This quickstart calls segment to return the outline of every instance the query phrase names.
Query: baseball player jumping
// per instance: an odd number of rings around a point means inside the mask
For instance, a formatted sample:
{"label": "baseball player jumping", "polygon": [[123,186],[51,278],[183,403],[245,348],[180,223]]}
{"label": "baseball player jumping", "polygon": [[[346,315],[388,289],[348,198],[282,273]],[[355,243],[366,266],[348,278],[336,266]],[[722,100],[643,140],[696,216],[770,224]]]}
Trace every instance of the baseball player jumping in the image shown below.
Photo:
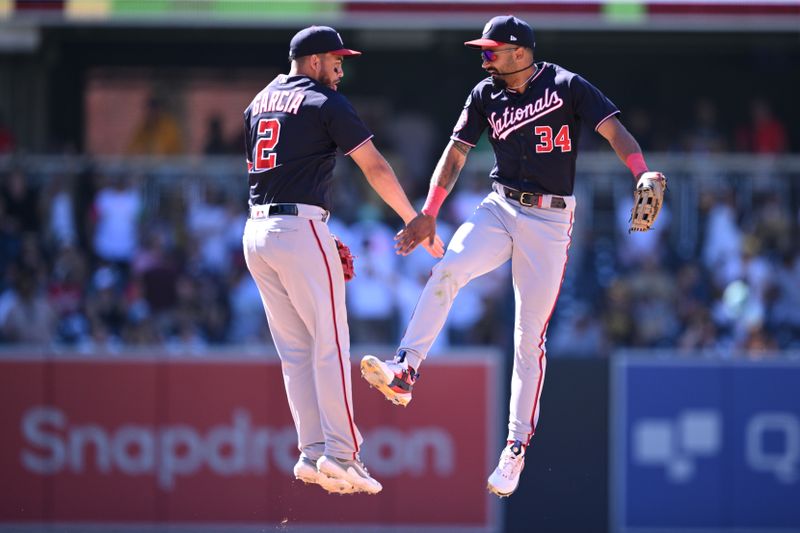
{"label": "baseball player jumping", "polygon": [[[373,189],[411,227],[431,224],[415,212],[391,168],[372,143],[372,136],[347,99],[336,91],[343,76],[343,57],[361,54],[345,47],[339,34],[332,28],[314,25],[297,33],[290,42],[291,69],[288,75],[279,75],[257,94],[244,113],[249,184],[249,217],[243,234],[243,249],[248,269],[258,286],[275,346],[280,357],[288,401],[297,432],[300,457],[293,470],[296,478],[336,493],[366,492],[375,495],[383,486],[372,477],[359,459],[362,437],[356,425],[352,406],[349,333],[345,305],[343,260],[326,223],[329,217],[330,191],[337,147],[355,160]],[[435,239],[423,243],[432,255],[440,258],[444,251],[442,241]]]}
{"label": "baseball player jumping", "polygon": [[575,202],[573,191],[580,124],[587,123],[606,139],[637,180],[631,230],[649,230],[660,208],[667,180],[661,173],[649,171],[637,142],[617,119],[618,108],[587,80],[552,63],[534,61],[534,32],[527,23],[513,16],[496,16],[486,24],[481,38],[464,44],[480,51],[482,66],[491,75],[477,84],[469,94],[449,142],[432,175],[422,223],[404,229],[397,236],[398,253],[407,254],[419,242],[429,242],[435,236],[435,218],[445,198],[452,189],[470,151],[487,127],[496,160],[490,175],[493,189],[454,235],[442,260],[434,267],[394,359],[385,362],[368,354],[361,362],[362,376],[395,404],[408,405],[421,364],[443,326],[455,296],[463,285],[511,260],[516,305],[513,370],[507,443],[497,466],[488,479],[488,489],[499,497],[509,496],[517,489],[526,451],[536,428],[546,367],[546,333],[563,281],[574,222]]}

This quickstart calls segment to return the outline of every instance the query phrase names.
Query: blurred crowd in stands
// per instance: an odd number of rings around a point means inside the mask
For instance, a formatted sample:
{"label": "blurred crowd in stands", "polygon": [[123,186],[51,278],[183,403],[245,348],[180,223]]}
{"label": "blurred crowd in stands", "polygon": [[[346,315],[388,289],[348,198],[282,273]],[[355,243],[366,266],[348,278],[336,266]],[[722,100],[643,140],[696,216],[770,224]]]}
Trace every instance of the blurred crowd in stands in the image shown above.
{"label": "blurred crowd in stands", "polygon": [[[183,179],[180,186],[165,185],[155,199],[144,192],[151,174],[103,170],[98,165],[40,175],[11,162],[0,171],[0,347],[19,345],[113,353],[125,349],[157,345],[167,350],[195,353],[221,346],[271,343],[260,298],[244,264],[240,242],[246,215],[246,179],[243,171],[224,186],[220,181]],[[688,253],[675,247],[675,227],[683,222],[674,213],[671,196],[654,232],[628,235],[629,198],[619,198],[613,207],[616,224],[605,234],[578,221],[562,295],[548,333],[549,356],[606,356],[618,348],[659,348],[756,357],[782,349],[800,349],[800,190],[795,175],[770,175],[786,185],[783,195],[767,188],[755,190],[745,203],[735,187],[697,188],[697,245]],[[394,254],[393,240],[399,221],[370,191],[361,175],[348,159],[338,162],[332,231],[351,247],[356,257],[356,278],[346,286],[352,344],[396,344],[435,261],[420,249],[404,259]],[[694,121],[674,145],[664,146],[655,138],[646,112],[634,111],[625,121],[646,150],[693,154],[715,153],[786,154],[793,150],[785,127],[763,99],[751,102],[751,121],[729,136],[718,127],[713,100],[697,101]],[[492,344],[508,350],[512,346],[514,300],[509,264],[467,285],[459,295],[433,354],[453,347]],[[387,155],[417,206],[424,199],[429,174],[444,143],[422,116],[402,115],[387,129],[376,128],[376,140]],[[465,172],[444,206],[438,230],[445,242],[488,192],[487,167],[478,172]],[[218,128],[210,124],[207,154],[230,153],[232,142],[220,140]],[[0,130],[0,156],[13,152],[13,136]],[[617,178],[629,186],[627,171],[620,162]],[[137,146],[155,145],[152,140],[137,138]],[[585,141],[590,149],[597,139]]]}

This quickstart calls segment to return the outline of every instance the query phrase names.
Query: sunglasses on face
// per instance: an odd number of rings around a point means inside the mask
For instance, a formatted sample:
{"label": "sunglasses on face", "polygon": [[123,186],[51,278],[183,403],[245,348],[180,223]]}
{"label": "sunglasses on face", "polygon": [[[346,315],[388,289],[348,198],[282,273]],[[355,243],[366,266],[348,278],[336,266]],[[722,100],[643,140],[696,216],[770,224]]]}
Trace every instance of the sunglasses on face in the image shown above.
{"label": "sunglasses on face", "polygon": [[492,51],[492,50],[481,50],[481,56],[484,61],[491,62],[496,60],[498,56],[497,54],[504,52],[517,50],[520,47],[513,47],[515,48],[510,48]]}

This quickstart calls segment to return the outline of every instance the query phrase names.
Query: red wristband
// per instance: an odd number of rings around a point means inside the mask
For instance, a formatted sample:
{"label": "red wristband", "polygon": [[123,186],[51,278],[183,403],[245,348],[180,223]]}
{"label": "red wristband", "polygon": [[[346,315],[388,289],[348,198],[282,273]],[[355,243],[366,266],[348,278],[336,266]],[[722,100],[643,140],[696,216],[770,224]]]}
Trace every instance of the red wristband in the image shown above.
{"label": "red wristband", "polygon": [[648,171],[648,168],[641,153],[633,153],[626,157],[625,163],[631,171],[636,178],[641,174]]}
{"label": "red wristband", "polygon": [[444,200],[448,194],[448,192],[444,187],[436,185],[430,188],[426,201],[421,211],[423,214],[436,217],[442,205]]}

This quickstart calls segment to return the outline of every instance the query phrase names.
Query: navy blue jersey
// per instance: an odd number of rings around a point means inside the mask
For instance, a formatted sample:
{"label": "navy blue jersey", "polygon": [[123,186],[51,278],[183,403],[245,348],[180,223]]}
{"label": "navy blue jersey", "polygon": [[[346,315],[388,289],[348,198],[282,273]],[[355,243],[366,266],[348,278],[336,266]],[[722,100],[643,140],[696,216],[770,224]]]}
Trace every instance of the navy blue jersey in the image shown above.
{"label": "navy blue jersey", "polygon": [[330,209],[330,190],[337,146],[347,155],[370,139],[372,135],[344,96],[306,76],[279,75],[256,96],[244,112],[245,137],[249,178],[249,205],[276,203],[304,203]]}
{"label": "navy blue jersey", "polygon": [[586,123],[596,130],[602,122],[619,112],[618,108],[596,88],[580,76],[551,63],[541,62],[523,94],[497,88],[490,77],[483,80],[471,91],[451,138],[475,147],[484,129],[489,126],[489,140],[495,152],[495,165],[489,176],[504,185],[523,191],[569,196],[573,193],[578,141],[582,122]]}

